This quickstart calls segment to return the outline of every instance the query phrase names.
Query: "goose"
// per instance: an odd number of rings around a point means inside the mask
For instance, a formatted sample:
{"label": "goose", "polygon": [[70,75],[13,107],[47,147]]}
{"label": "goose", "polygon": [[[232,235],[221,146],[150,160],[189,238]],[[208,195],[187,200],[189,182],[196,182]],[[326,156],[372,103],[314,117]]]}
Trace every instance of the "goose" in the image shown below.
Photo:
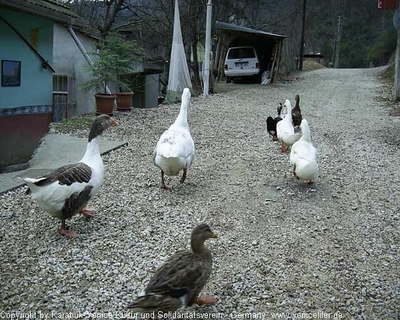
{"label": "goose", "polygon": [[302,137],[296,142],[292,146],[290,156],[290,164],[293,165],[293,174],[297,179],[308,180],[310,185],[317,177],[319,170],[317,160],[318,155],[317,151],[313,145],[312,145],[309,127],[307,120],[303,119],[300,125],[300,128],[302,132]]}
{"label": "goose", "polygon": [[278,122],[277,125],[277,137],[278,139],[281,143],[281,150],[282,152],[286,152],[289,146],[290,146],[300,138],[300,134],[296,133],[294,133],[294,128],[292,122],[292,109],[291,104],[289,100],[285,100],[285,105],[287,109],[287,113],[283,120]]}
{"label": "goose", "polygon": [[296,127],[300,126],[302,120],[302,116],[301,111],[299,104],[300,99],[299,95],[296,95],[295,98],[295,105],[293,109],[292,110],[292,114],[293,126]]}
{"label": "goose", "polygon": [[187,307],[195,304],[199,305],[215,303],[217,300],[211,296],[204,296],[200,298],[198,296],[210,276],[212,268],[212,254],[204,245],[205,240],[218,237],[212,232],[208,224],[202,223],[194,228],[191,235],[191,250],[182,250],[169,257],[165,263],[158,269],[150,280],[145,290],[145,294],[139,297],[127,306],[133,312],[142,314],[156,312],[173,312],[182,306]]}
{"label": "goose", "polygon": [[103,162],[100,155],[99,146],[99,137],[103,131],[111,126],[116,126],[116,121],[105,114],[97,116],[90,129],[86,151],[83,157],[78,163],[65,165],[40,178],[32,178],[26,177],[22,178],[29,188],[27,193],[30,193],[33,200],[37,202],[40,208],[47,212],[52,216],[61,220],[61,228],[58,230],[60,234],[74,239],[79,234],[67,228],[65,221],[81,211],[87,217],[91,217],[95,212],[91,209],[85,207],[89,201],[98,191],[103,183],[104,173]]}
{"label": "goose", "polygon": [[172,189],[165,184],[164,175],[171,176],[176,176],[183,169],[183,174],[180,180],[180,183],[184,183],[187,175],[187,170],[191,165],[195,157],[195,149],[194,142],[191,136],[189,126],[187,120],[187,114],[190,103],[191,94],[189,89],[185,88],[183,91],[180,111],[178,116],[174,123],[161,135],[154,150],[153,160],[155,165],[161,169],[161,188],[168,190]]}
{"label": "goose", "polygon": [[279,105],[277,108],[277,117],[273,118],[270,116],[268,117],[266,121],[267,125],[267,130],[270,135],[271,137],[272,135],[272,141],[278,141],[277,135],[276,131],[277,123],[282,120],[281,114],[283,106],[282,107],[282,103],[279,103]]}

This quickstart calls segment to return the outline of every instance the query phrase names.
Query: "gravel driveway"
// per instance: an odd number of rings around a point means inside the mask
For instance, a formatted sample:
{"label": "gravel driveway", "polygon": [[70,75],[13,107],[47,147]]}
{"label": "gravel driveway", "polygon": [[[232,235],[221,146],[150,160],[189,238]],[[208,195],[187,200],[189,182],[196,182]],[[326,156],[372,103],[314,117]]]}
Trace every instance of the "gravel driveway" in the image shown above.
{"label": "gravel driveway", "polygon": [[[188,117],[196,147],[196,158],[185,183],[181,185],[177,176],[166,181],[173,187],[172,192],[160,189],[160,171],[152,164],[152,153],[159,136],[175,119],[180,105],[162,106],[155,109],[138,109],[115,115],[119,125],[102,135],[107,139],[129,140],[129,145],[103,157],[105,164],[105,184],[90,204],[97,210],[96,216],[88,222],[80,214],[67,223],[81,235],[76,239],[68,239],[58,234],[59,222],[45,213],[25,193],[25,187],[0,195],[0,311],[24,312],[58,318],[70,312],[77,317],[93,317],[99,315],[116,318],[131,317],[126,307],[144,288],[155,269],[177,249],[188,248],[191,229],[200,222],[207,222],[220,237],[207,243],[214,255],[214,266],[211,278],[203,292],[219,298],[218,304],[206,307],[192,307],[186,310],[199,315],[214,312],[228,320],[236,316],[271,319],[282,313],[283,319],[306,318],[315,314],[320,318],[340,316],[344,319],[400,319],[400,230],[399,166],[400,122],[398,118],[389,116],[389,109],[381,98],[384,88],[377,76],[380,69],[335,70],[323,69],[300,74],[295,81],[264,86],[253,84],[224,84],[225,93],[193,98]],[[320,176],[316,183],[310,186],[293,179],[288,154],[281,154],[279,145],[271,141],[266,131],[265,120],[268,115],[275,115],[277,103],[289,98],[293,103],[295,94],[300,94],[303,117],[309,121],[313,142],[319,153]],[[87,131],[78,130],[69,134],[86,137]]]}

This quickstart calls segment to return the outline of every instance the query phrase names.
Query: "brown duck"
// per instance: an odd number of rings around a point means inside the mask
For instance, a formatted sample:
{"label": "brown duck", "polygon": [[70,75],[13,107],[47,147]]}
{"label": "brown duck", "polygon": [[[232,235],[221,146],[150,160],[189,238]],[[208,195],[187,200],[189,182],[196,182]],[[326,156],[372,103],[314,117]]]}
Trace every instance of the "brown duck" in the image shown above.
{"label": "brown duck", "polygon": [[302,116],[301,111],[299,104],[300,99],[299,95],[296,95],[295,98],[295,105],[293,109],[292,110],[292,116],[293,126],[296,127],[300,126],[302,120]]}
{"label": "brown duck", "polygon": [[182,306],[186,307],[195,304],[201,305],[215,303],[216,299],[210,296],[206,296],[198,298],[200,292],[206,283],[211,273],[212,267],[212,254],[204,245],[205,241],[211,238],[217,238],[210,228],[207,224],[200,224],[192,231],[191,238],[191,250],[186,250],[178,251],[167,260],[156,272],[146,287],[144,296],[138,297],[135,301],[128,305],[128,308],[137,313],[168,312],[173,312]]}

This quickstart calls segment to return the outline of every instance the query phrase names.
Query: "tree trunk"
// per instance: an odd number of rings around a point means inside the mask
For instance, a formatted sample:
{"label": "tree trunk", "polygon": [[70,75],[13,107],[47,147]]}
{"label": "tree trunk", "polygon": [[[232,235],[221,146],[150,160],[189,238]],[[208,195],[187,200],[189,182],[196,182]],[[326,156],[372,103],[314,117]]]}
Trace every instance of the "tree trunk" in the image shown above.
{"label": "tree trunk", "polygon": [[98,28],[100,32],[101,36],[102,39],[106,39],[106,38],[108,34],[111,30],[112,26],[115,22],[117,13],[120,11],[123,4],[125,0],[115,0],[111,1],[106,1],[104,2],[106,7],[105,10],[105,19],[104,23],[100,26]]}
{"label": "tree trunk", "polygon": [[193,71],[194,73],[192,81],[194,89],[201,89],[201,87],[199,72],[199,66],[197,50],[197,38],[195,38],[195,39],[192,43],[193,65]]}

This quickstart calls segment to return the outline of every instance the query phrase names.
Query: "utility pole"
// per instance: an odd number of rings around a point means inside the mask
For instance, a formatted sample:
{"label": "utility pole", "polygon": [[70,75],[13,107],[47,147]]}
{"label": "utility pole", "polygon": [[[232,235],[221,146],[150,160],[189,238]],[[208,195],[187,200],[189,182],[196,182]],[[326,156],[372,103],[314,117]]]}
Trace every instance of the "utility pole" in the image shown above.
{"label": "utility pole", "polygon": [[[394,85],[393,99],[396,101],[400,99],[400,28],[397,19],[396,19],[395,23],[395,27],[397,30],[397,41],[395,59],[395,66]],[[400,3],[399,5],[399,11],[400,9]]]}
{"label": "utility pole", "polygon": [[339,68],[340,51],[340,47],[341,35],[342,30],[343,16],[338,16],[337,26],[337,30],[335,46],[334,69],[335,68]]}
{"label": "utility pole", "polygon": [[203,93],[204,96],[208,96],[209,92],[209,84],[210,68],[210,64],[211,42],[211,28],[212,6],[212,0],[208,0],[207,5],[206,26],[205,52],[204,66],[203,83],[204,84]]}
{"label": "utility pole", "polygon": [[301,37],[300,45],[299,58],[299,70],[302,71],[303,67],[304,46],[305,31],[305,27],[306,9],[306,0],[303,0],[302,22]]}

